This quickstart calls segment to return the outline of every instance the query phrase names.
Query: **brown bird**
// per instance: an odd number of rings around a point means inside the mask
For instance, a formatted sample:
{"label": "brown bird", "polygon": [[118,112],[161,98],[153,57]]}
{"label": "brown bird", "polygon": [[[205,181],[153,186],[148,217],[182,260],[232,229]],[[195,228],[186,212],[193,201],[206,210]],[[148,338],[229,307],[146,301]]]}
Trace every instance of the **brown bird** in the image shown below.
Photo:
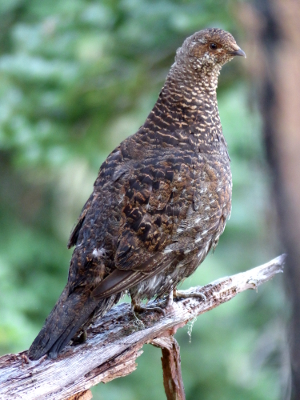
{"label": "brown bird", "polygon": [[212,247],[216,246],[230,214],[232,185],[229,156],[219,117],[216,92],[221,67],[235,56],[246,56],[231,34],[220,29],[206,29],[189,36],[177,51],[175,59],[154,107],[144,123],[136,133],[125,140],[110,154],[100,168],[93,192],[84,206],[76,226],[70,236],[68,247],[76,246],[72,256],[67,284],[45,324],[29,349],[29,358],[35,360],[48,353],[53,358],[89,323],[96,314],[101,316],[117,303],[126,290],[131,296],[134,309],[139,311],[141,299],[161,298],[173,292],[178,284],[193,273]]}

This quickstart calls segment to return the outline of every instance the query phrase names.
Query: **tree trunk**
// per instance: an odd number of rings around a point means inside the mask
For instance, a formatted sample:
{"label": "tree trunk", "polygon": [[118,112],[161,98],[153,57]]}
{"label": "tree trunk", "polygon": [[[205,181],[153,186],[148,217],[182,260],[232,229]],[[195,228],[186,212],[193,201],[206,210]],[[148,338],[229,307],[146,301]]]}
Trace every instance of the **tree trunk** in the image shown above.
{"label": "tree trunk", "polygon": [[291,384],[284,396],[285,399],[300,400],[300,394],[300,244],[300,97],[300,2],[295,0],[256,0],[251,10],[249,5],[243,13],[243,21],[248,28],[247,33],[251,49],[255,51],[251,72],[258,91],[263,122],[263,130],[267,157],[273,178],[274,196],[278,213],[280,228],[280,235],[288,256],[285,276],[286,290],[291,306],[291,313],[289,335],[291,371]]}

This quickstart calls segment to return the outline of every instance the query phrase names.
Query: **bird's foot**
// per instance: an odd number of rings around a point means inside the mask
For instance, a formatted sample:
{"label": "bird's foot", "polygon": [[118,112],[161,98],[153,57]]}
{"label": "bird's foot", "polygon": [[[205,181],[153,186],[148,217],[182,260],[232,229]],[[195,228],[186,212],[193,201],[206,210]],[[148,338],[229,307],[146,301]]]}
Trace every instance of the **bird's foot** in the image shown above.
{"label": "bird's foot", "polygon": [[152,312],[152,311],[160,313],[164,315],[165,315],[165,310],[162,308],[158,306],[144,306],[139,303],[135,302],[137,301],[132,300],[132,311],[137,323],[140,327],[145,328],[145,327],[139,315],[140,314],[144,312]]}
{"label": "bird's foot", "polygon": [[174,290],[171,290],[167,298],[166,309],[171,308],[173,306],[174,298]]}
{"label": "bird's foot", "polygon": [[206,296],[202,293],[195,292],[189,293],[188,293],[174,289],[172,293],[173,293],[173,297],[177,299],[182,298],[190,298],[192,297],[201,298],[205,303],[207,300]]}
{"label": "bird's foot", "polygon": [[132,308],[132,312],[135,319],[135,324],[136,324],[138,328],[143,329],[145,328],[145,326],[143,322],[139,316],[138,317],[138,313],[134,308],[133,306]]}
{"label": "bird's foot", "polygon": [[164,309],[158,306],[143,306],[139,304],[134,304],[133,307],[133,309],[135,313],[139,313],[153,311],[160,313],[163,313],[161,314],[165,315],[165,313]]}

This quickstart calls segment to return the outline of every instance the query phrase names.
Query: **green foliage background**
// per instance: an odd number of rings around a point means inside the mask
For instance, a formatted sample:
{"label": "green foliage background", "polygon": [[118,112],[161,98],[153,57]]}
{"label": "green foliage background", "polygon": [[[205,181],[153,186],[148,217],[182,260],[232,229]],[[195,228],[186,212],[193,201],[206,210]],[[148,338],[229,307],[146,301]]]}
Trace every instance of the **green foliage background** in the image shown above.
{"label": "green foliage background", "polygon": [[[0,154],[1,180],[0,207],[0,353],[15,352],[28,348],[65,285],[71,252],[66,249],[68,235],[78,216],[81,208],[90,193],[100,165],[111,150],[123,139],[137,130],[153,106],[175,54],[185,37],[205,27],[215,26],[230,30],[242,44],[243,33],[234,18],[238,5],[237,1],[106,0],[2,0],[0,4]],[[232,301],[198,318],[194,325],[180,330],[176,335],[181,347],[182,366],[187,399],[220,400],[226,399],[263,400],[279,399],[283,376],[281,368],[284,351],[282,312],[283,295],[278,277],[257,291],[244,293]],[[231,157],[234,184],[232,216],[216,250],[183,286],[204,284],[222,276],[239,272],[264,262],[276,255],[276,225],[269,195],[269,185],[260,135],[260,122],[255,106],[250,111],[247,79],[244,73],[246,60],[238,58],[223,69],[218,92],[220,114]],[[164,399],[159,350],[145,345],[144,353],[138,360],[138,369],[130,376],[93,389],[94,399]],[[192,330],[191,341],[188,333]]]}

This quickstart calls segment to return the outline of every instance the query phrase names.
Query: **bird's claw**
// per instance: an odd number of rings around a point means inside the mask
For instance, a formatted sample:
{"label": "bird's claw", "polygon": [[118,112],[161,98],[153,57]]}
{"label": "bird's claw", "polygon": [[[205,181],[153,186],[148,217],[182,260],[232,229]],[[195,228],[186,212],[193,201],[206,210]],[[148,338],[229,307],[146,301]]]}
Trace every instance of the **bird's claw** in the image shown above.
{"label": "bird's claw", "polygon": [[178,298],[189,298],[193,297],[200,298],[205,302],[207,301],[207,299],[205,295],[203,293],[199,292],[186,293],[186,292],[174,290],[173,293],[173,297]]}
{"label": "bird's claw", "polygon": [[135,324],[136,324],[138,328],[143,329],[145,328],[145,326],[143,322],[139,317],[134,310],[133,308],[132,312],[135,319]]}
{"label": "bird's claw", "polygon": [[148,307],[142,306],[133,302],[132,307],[132,312],[136,321],[137,325],[142,329],[146,328],[143,322],[139,316],[140,313],[145,312],[154,311],[163,314],[164,317],[165,315],[165,310],[162,308],[158,306],[152,306]]}
{"label": "bird's claw", "polygon": [[161,313],[164,315],[165,315],[165,313],[164,309],[158,306],[154,306],[146,307],[139,305],[134,305],[133,309],[134,311],[134,313],[139,313],[153,311]]}

